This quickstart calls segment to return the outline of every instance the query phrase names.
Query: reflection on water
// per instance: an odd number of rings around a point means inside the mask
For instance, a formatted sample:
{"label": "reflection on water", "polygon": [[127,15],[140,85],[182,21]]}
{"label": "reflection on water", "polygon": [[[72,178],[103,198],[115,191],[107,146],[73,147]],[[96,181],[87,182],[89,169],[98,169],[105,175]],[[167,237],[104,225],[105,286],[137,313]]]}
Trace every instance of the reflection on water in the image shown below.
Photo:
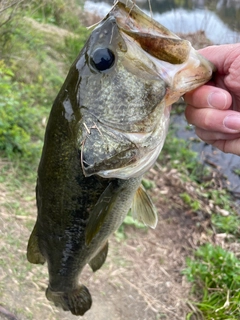
{"label": "reflection on water", "polygon": [[200,30],[204,30],[207,37],[210,40],[215,44],[219,44],[234,43],[240,41],[240,36],[238,32],[232,31],[228,26],[224,24],[218,16],[214,13],[210,11],[206,10],[197,9],[190,12],[184,9],[179,9],[171,11],[161,14],[158,13],[154,14],[154,18],[166,27],[176,33],[194,33]]}
{"label": "reflection on water", "polygon": [[[231,30],[240,32],[240,0],[150,0],[152,9],[154,13],[163,13],[181,8],[189,11],[193,11],[197,9],[207,10],[213,12],[227,25],[228,25]],[[138,5],[143,9],[149,11],[149,0],[135,0]],[[107,3],[112,6],[113,0],[104,0]],[[102,0],[96,0],[93,2],[98,2]]]}
{"label": "reflection on water", "polygon": [[[151,5],[154,12],[162,13],[176,9],[182,8],[191,11],[198,9],[207,10],[213,12],[220,17],[223,22],[228,25],[231,30],[240,31],[240,0],[179,0],[151,0]],[[148,10],[149,6],[146,0],[141,1],[137,2],[143,8]]]}
{"label": "reflection on water", "polygon": [[[193,33],[199,30],[204,30],[208,38],[215,44],[234,43],[240,41],[240,33],[235,30],[240,30],[240,7],[240,0],[216,0],[209,1],[203,0],[184,0],[180,1],[174,0],[151,0],[151,4],[154,19],[156,20],[175,33]],[[89,1],[85,1],[85,10],[104,17],[110,9],[111,5],[105,2]],[[148,1],[143,0],[143,2],[137,1],[137,4],[149,14],[148,10],[149,6]]]}
{"label": "reflection on water", "polygon": [[[175,15],[175,19],[180,20],[176,16],[183,13],[185,17],[181,19],[183,22],[187,21],[188,27],[187,32],[191,32],[191,25],[197,24],[197,31],[200,27],[207,32],[208,36],[213,32],[215,33],[219,32],[219,38],[215,35],[210,39],[217,43],[223,43],[236,42],[236,36],[237,32],[240,32],[240,0],[176,0],[151,0],[151,6],[154,13],[163,13],[171,11],[172,12],[174,11]],[[143,0],[139,2],[139,5],[146,10],[149,8],[148,1]],[[231,34],[231,40],[227,40],[227,33]],[[174,17],[168,15],[169,19],[173,20]],[[177,32],[179,25],[173,31]],[[224,39],[220,40],[223,33]],[[232,30],[236,32],[232,34]],[[216,29],[213,28],[215,24]],[[192,31],[195,32],[196,29]],[[178,10],[183,9],[185,10]]]}

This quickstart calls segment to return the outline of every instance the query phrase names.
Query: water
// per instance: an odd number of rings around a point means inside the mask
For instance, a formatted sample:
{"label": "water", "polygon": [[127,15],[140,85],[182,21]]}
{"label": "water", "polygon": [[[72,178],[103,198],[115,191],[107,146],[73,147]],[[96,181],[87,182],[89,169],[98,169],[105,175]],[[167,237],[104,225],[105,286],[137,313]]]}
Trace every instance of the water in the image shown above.
{"label": "water", "polygon": [[[151,0],[151,5],[153,12],[153,18],[175,33],[193,33],[200,30],[204,30],[207,37],[215,44],[220,44],[240,42],[240,0],[190,0],[184,0],[180,1],[174,0]],[[100,17],[104,17],[110,9],[112,1],[107,2],[89,1],[85,1],[85,10],[94,13]],[[144,0],[140,2],[136,0],[136,2],[144,11],[150,15],[149,10],[149,2]],[[182,5],[177,4],[175,3],[182,3]]]}
{"label": "water", "polygon": [[[151,0],[151,5],[153,12],[153,18],[158,21],[173,32],[188,33],[193,33],[199,30],[204,30],[207,37],[215,44],[235,43],[240,41],[240,0],[165,0]],[[189,141],[192,149],[198,152],[200,160],[205,163],[209,164],[217,170],[223,173],[229,179],[229,189],[236,194],[240,195],[240,176],[234,173],[237,168],[240,172],[240,164],[239,157],[234,155],[224,153],[202,142],[193,142],[197,140],[200,141],[195,134],[194,129],[186,130],[187,123],[183,115],[181,116],[172,116],[172,125],[177,127],[177,136],[185,139]],[[111,7],[113,1],[105,2],[85,1],[85,10],[103,17],[107,14]],[[135,1],[145,12],[149,14],[148,10],[149,6],[147,1],[143,0],[142,2]]]}

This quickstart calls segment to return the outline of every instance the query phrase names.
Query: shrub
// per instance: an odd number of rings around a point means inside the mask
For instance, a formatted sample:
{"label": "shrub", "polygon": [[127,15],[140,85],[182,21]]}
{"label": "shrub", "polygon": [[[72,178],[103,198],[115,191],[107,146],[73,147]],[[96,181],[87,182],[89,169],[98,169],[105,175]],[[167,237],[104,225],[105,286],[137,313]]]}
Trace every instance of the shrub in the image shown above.
{"label": "shrub", "polygon": [[14,74],[10,68],[6,67],[2,61],[0,61],[0,150],[3,155],[11,159],[17,155],[32,160],[38,156],[41,148],[40,132],[41,114],[36,108],[32,91],[32,86],[26,84],[13,81]]}

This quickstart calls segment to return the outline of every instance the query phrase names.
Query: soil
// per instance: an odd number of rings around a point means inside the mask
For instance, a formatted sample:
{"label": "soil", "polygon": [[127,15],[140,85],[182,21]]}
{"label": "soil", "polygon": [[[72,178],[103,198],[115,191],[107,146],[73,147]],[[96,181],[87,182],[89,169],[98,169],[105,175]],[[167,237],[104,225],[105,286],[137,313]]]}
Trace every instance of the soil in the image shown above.
{"label": "soil", "polygon": [[[185,257],[192,254],[192,249],[209,239],[205,231],[209,224],[209,217],[205,209],[198,213],[193,213],[183,202],[179,195],[184,192],[195,193],[195,188],[191,183],[182,181],[180,175],[174,170],[162,168],[158,165],[148,173],[147,177],[154,181],[154,186],[149,192],[158,210],[159,216],[159,221],[155,230],[124,225],[125,240],[120,240],[117,233],[110,238],[109,254],[107,260],[103,267],[94,274],[87,265],[79,279],[88,287],[92,295],[93,301],[92,309],[84,315],[83,319],[88,320],[147,320],[164,319],[179,320],[184,319],[189,311],[190,287],[181,272],[185,266]],[[12,193],[4,181],[0,186],[0,284],[0,319],[24,320],[29,319],[39,320],[45,319],[64,320],[78,318],[69,313],[56,308],[45,298],[45,290],[47,286],[48,278],[46,266],[30,265],[25,258],[27,241],[36,216],[34,186],[22,185],[17,192]],[[4,310],[9,311],[12,315],[4,316]]]}

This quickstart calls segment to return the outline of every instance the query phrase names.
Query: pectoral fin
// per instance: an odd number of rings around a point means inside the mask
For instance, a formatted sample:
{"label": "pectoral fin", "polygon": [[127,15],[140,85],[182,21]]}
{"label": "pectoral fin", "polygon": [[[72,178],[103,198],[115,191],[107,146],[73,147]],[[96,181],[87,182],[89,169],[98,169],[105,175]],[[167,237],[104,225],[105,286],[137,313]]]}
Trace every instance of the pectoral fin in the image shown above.
{"label": "pectoral fin", "polygon": [[101,268],[105,261],[108,253],[108,242],[106,242],[106,243],[101,250],[89,263],[90,266],[93,272],[94,272]]}
{"label": "pectoral fin", "polygon": [[121,187],[119,186],[114,186],[113,182],[112,181],[104,191],[98,200],[95,206],[90,214],[89,221],[86,230],[86,244],[89,245],[93,238],[98,234],[102,227],[105,221],[111,212],[116,200],[118,196],[121,191]]}
{"label": "pectoral fin", "polygon": [[144,186],[140,186],[136,192],[134,196],[134,197],[131,209],[132,214],[133,218],[138,219],[139,221],[152,228],[155,228],[157,224],[158,220],[157,212],[155,207],[150,198],[147,194],[143,187]]}
{"label": "pectoral fin", "polygon": [[30,236],[27,249],[27,258],[30,263],[37,264],[44,264],[45,260],[44,256],[42,255],[40,251],[38,242],[37,229],[36,224]]}

